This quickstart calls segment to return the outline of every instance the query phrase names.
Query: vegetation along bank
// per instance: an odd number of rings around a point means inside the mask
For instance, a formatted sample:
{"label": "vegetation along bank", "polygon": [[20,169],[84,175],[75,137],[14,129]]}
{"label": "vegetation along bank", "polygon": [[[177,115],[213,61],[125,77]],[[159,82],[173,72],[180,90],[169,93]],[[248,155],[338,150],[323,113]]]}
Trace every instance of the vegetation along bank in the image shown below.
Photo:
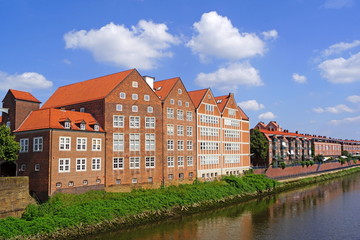
{"label": "vegetation along bank", "polygon": [[200,182],[196,181],[190,185],[173,186],[159,189],[141,190],[135,190],[129,193],[113,193],[101,191],[91,191],[81,195],[63,194],[56,194],[46,203],[39,205],[30,205],[20,219],[11,217],[0,220],[0,239],[70,239],[79,236],[104,231],[127,228],[131,226],[154,222],[162,219],[184,215],[224,206],[266,195],[342,176],[360,171],[360,167],[342,171],[331,174],[327,174],[315,177],[301,179],[297,181],[286,183],[281,183],[261,175],[250,174],[243,177],[227,176],[220,181],[208,182]]}

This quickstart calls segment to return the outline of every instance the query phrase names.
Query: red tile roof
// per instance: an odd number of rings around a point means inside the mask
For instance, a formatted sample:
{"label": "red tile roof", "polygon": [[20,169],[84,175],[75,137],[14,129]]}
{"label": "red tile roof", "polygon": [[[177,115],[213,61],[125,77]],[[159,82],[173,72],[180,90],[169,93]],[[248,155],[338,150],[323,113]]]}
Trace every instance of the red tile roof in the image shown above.
{"label": "red tile roof", "polygon": [[178,77],[170,79],[154,82],[154,85],[155,93],[158,95],[159,99],[164,100],[168,95],[176,83],[180,78]]}
{"label": "red tile roof", "polygon": [[240,113],[242,121],[243,120],[247,120],[248,122],[249,118],[242,109],[238,106],[238,109]]}
{"label": "red tile roof", "polygon": [[217,104],[220,111],[221,112],[223,112],[226,105],[230,97],[230,95],[223,95],[225,96],[221,96],[215,97],[215,100]]}
{"label": "red tile roof", "polygon": [[42,103],[39,100],[34,97],[31,93],[17,90],[12,89],[8,90],[11,92],[15,99],[29,101],[33,102]]}
{"label": "red tile roof", "polygon": [[263,129],[259,129],[259,131],[265,134],[272,135],[283,135],[290,136],[305,137],[310,139],[314,137],[311,136],[307,136],[302,134],[293,133],[291,132],[277,131],[271,131]]}
{"label": "red tile roof", "polygon": [[2,116],[0,116],[0,123],[2,123]]}
{"label": "red tile roof", "polygon": [[202,100],[209,89],[203,89],[201,90],[197,90],[189,92],[188,93],[196,109],[197,108],[198,108]]}
{"label": "red tile roof", "polygon": [[55,92],[47,101],[43,106],[42,109],[47,108],[53,108],[84,102],[105,98],[108,94],[132,72],[137,71],[134,69],[129,70],[93,79],[64,86],[58,88]]}
{"label": "red tile roof", "polygon": [[[87,113],[71,111],[62,110],[58,109],[39,109],[41,110],[32,111],[20,126],[15,132],[19,132],[26,131],[44,129],[64,129],[64,126],[60,123],[68,119],[71,121],[71,130],[80,130],[79,125],[78,127],[75,123],[83,121],[82,120],[86,122],[86,131],[95,131],[90,125],[97,122],[96,121],[91,114]],[[102,130],[100,126],[98,131],[103,132],[103,128]]]}

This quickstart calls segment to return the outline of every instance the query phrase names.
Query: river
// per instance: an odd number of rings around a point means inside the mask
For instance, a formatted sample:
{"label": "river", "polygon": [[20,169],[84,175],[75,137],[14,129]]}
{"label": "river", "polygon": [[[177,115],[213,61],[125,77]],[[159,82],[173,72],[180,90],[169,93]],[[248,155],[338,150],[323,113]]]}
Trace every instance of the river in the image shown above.
{"label": "river", "polygon": [[136,240],[174,240],[181,239],[216,240],[241,239],[248,240],[257,239],[265,240],[292,239],[297,240],[302,239],[327,240],[336,239],[347,240],[360,239],[360,172],[353,175],[291,191],[221,209],[190,216],[165,221],[132,229],[99,234],[94,236],[89,236],[83,239],[102,240],[129,239]]}

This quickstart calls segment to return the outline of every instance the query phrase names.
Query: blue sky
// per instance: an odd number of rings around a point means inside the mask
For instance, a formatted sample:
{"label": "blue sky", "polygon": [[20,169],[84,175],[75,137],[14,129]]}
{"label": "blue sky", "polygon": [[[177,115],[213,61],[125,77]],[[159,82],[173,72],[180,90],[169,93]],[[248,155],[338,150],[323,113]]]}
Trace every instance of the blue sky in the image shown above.
{"label": "blue sky", "polygon": [[159,80],[180,76],[189,91],[210,87],[216,96],[234,92],[237,101],[248,115],[253,127],[259,121],[275,120],[285,129],[337,138],[360,139],[360,0],[288,0],[270,1],[250,0],[204,1],[110,0],[105,1],[85,0],[56,0],[52,1],[38,0],[0,0],[0,96],[4,96],[8,88],[29,91],[43,102],[60,86],[134,68],[144,75],[150,75]]}

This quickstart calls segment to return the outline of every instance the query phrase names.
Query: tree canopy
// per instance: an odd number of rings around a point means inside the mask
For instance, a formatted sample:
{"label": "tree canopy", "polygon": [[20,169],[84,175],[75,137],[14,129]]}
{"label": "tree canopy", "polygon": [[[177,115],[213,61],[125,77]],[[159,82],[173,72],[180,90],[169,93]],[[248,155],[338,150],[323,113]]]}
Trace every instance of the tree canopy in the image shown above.
{"label": "tree canopy", "polygon": [[250,137],[250,145],[251,153],[253,154],[253,158],[257,160],[257,162],[262,163],[266,163],[267,154],[268,154],[269,145],[268,141],[264,135],[257,129],[253,129],[251,132]]}
{"label": "tree canopy", "polygon": [[10,130],[7,126],[3,125],[0,125],[0,160],[10,161],[14,161],[17,160],[18,154],[20,147],[19,143],[15,140],[15,136],[12,135]]}

